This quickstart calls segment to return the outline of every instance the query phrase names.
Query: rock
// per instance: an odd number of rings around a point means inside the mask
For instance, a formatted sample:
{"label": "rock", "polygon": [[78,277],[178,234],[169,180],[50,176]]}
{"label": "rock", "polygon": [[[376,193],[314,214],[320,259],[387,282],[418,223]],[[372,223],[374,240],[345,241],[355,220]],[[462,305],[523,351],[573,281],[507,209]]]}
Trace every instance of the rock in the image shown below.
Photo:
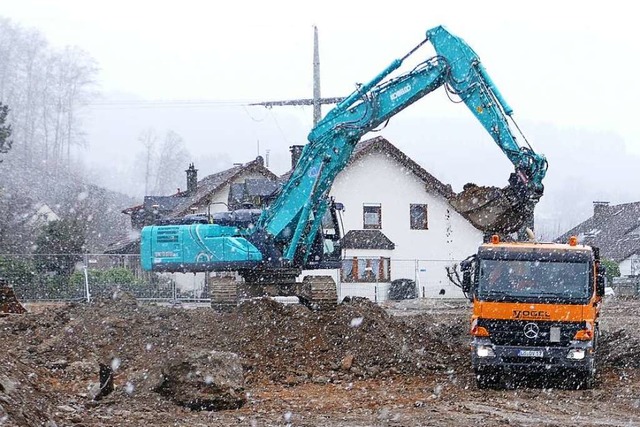
{"label": "rock", "polygon": [[15,382],[11,380],[11,379],[4,375],[0,374],[0,392],[3,392],[7,394],[11,394],[14,391],[15,387]]}
{"label": "rock", "polygon": [[66,369],[69,364],[67,360],[63,359],[58,359],[58,360],[47,362],[45,366],[50,369],[55,370],[62,370]]}
{"label": "rock", "polygon": [[98,367],[98,362],[78,361],[74,361],[76,362],[71,362],[65,370],[66,374],[75,379],[82,379],[93,378]]}
{"label": "rock", "polygon": [[322,376],[317,376],[319,377],[314,377],[312,380],[313,383],[320,384],[326,384],[330,382],[330,379],[326,377]]}
{"label": "rock", "polygon": [[236,353],[203,350],[181,357],[176,357],[171,361],[167,362],[162,368],[163,381],[156,391],[170,398],[179,405],[195,410],[214,410],[239,409],[246,401],[244,390],[244,382],[243,371],[240,359]]}
{"label": "rock", "polygon": [[349,354],[343,358],[341,362],[341,368],[346,371],[348,371],[352,367],[354,359],[354,355],[353,354]]}

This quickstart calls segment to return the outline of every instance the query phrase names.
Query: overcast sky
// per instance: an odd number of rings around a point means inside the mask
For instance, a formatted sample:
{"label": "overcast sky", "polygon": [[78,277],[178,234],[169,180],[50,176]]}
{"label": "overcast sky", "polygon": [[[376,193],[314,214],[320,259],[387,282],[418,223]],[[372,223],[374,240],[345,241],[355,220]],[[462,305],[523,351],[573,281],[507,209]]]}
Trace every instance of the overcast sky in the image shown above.
{"label": "overcast sky", "polygon": [[[100,2],[79,0],[0,0],[1,14],[25,26],[38,28],[54,45],[80,45],[99,62],[101,87],[104,91],[130,93],[144,99],[197,99],[220,100],[292,98],[310,96],[312,87],[311,74],[312,25],[318,25],[321,39],[322,89],[324,96],[344,96],[352,90],[355,83],[368,81],[395,58],[399,57],[420,41],[428,28],[442,24],[467,41],[478,54],[519,118],[554,122],[560,125],[610,130],[620,133],[635,151],[640,152],[640,128],[636,123],[636,105],[640,92],[637,76],[640,49],[638,24],[631,1],[538,1],[515,4],[511,1],[441,1],[316,1],[213,1],[113,0]],[[457,107],[439,99],[434,110],[441,114],[466,115]],[[426,50],[420,56],[428,57],[430,52]]]}
{"label": "overcast sky", "polygon": [[[640,154],[640,134],[636,104],[640,98],[640,85],[637,77],[640,61],[640,37],[633,1],[547,1],[524,2],[502,1],[344,1],[216,1],[194,0],[172,1],[0,0],[0,14],[27,28],[36,28],[55,46],[75,45],[85,50],[98,62],[100,89],[109,100],[202,100],[217,101],[207,107],[190,107],[189,120],[171,122],[177,111],[153,104],[151,108],[135,109],[123,105],[95,108],[97,118],[89,133],[92,150],[101,156],[126,156],[109,141],[118,140],[133,143],[138,132],[153,123],[163,123],[185,137],[189,150],[202,156],[229,152],[230,161],[248,161],[256,152],[268,149],[281,155],[279,169],[285,168],[289,144],[304,143],[311,126],[311,107],[294,107],[266,109],[226,105],[230,101],[256,101],[311,97],[313,24],[318,26],[320,41],[322,96],[347,96],[358,83],[366,83],[395,59],[402,56],[423,39],[427,29],[442,24],[472,47],[515,112],[514,117],[522,125],[544,124],[572,136],[587,131],[602,136],[600,156],[612,140],[632,154]],[[411,138],[403,141],[402,121],[445,118],[476,122],[465,107],[450,102],[442,90],[427,97],[394,118],[393,143],[413,155]],[[105,114],[121,114],[120,124],[128,120],[139,124],[112,136],[101,118]],[[213,132],[217,135],[240,136],[243,142],[225,145],[202,136]],[[417,52],[416,60],[434,55],[430,45]],[[545,146],[545,141],[535,141],[522,127],[534,149]],[[574,140],[564,154],[582,149]],[[494,145],[496,159],[511,167]],[[550,172],[561,164],[558,159],[550,159]],[[251,156],[238,154],[234,148],[252,152]],[[417,160],[429,170],[430,163]],[[205,125],[216,120],[222,125]],[[587,149],[599,143],[597,137]]]}

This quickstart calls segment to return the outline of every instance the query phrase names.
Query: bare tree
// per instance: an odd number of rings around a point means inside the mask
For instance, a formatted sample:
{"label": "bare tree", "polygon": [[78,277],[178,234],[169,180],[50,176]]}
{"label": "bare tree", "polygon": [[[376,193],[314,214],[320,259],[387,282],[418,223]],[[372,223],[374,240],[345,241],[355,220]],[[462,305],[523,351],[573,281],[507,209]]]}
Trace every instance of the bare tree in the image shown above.
{"label": "bare tree", "polygon": [[84,144],[80,115],[81,109],[97,94],[93,88],[97,67],[94,60],[85,52],[75,47],[67,47],[59,51],[52,49],[39,31],[25,29],[7,19],[0,18],[0,101],[11,106],[11,120],[13,128],[13,138],[16,143],[16,155],[22,165],[28,164],[37,165],[43,160],[56,169],[69,167],[72,146]]}
{"label": "bare tree", "polygon": [[163,138],[159,137],[155,129],[149,128],[140,133],[138,140],[141,144],[143,149],[137,153],[136,157],[134,174],[138,176],[140,181],[144,180],[144,195],[163,195],[174,194],[184,181],[184,171],[190,156],[180,135],[171,130],[167,131]]}
{"label": "bare tree", "polygon": [[144,147],[144,195],[148,195],[149,185],[152,173],[152,162],[154,154],[155,149],[158,139],[155,129],[151,128],[148,128],[139,135],[138,140]]}
{"label": "bare tree", "polygon": [[156,178],[153,190],[155,194],[171,194],[175,192],[184,176],[183,171],[189,158],[189,154],[185,147],[182,137],[173,131],[169,130],[166,133],[158,154],[156,172]]}

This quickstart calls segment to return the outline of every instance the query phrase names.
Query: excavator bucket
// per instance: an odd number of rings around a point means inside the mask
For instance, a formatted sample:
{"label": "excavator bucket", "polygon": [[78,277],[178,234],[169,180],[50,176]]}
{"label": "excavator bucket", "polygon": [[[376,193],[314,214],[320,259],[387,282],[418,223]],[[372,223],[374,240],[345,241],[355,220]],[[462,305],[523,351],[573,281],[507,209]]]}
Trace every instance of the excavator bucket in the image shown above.
{"label": "excavator bucket", "polygon": [[16,296],[13,289],[6,280],[0,278],[0,316],[4,314],[22,314],[28,311],[21,305]]}
{"label": "excavator bucket", "polygon": [[538,199],[524,196],[511,186],[502,188],[487,186],[479,186],[470,183],[465,186],[462,192],[455,195],[449,199],[450,204],[477,228],[486,233],[507,234],[520,231],[531,224],[533,217],[533,210]]}

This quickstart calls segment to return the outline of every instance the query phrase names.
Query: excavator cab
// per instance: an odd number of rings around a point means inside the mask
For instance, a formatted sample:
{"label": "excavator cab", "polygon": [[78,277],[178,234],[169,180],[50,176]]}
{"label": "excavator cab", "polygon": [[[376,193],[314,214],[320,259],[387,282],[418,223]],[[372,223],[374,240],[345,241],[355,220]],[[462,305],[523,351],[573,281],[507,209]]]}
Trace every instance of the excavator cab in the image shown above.
{"label": "excavator cab", "polygon": [[336,269],[341,268],[342,262],[341,240],[343,236],[342,223],[342,212],[344,208],[343,204],[335,201],[331,199],[329,207],[324,214],[322,221],[321,229],[317,233],[310,249],[310,253],[305,262],[302,263],[304,269]]}

